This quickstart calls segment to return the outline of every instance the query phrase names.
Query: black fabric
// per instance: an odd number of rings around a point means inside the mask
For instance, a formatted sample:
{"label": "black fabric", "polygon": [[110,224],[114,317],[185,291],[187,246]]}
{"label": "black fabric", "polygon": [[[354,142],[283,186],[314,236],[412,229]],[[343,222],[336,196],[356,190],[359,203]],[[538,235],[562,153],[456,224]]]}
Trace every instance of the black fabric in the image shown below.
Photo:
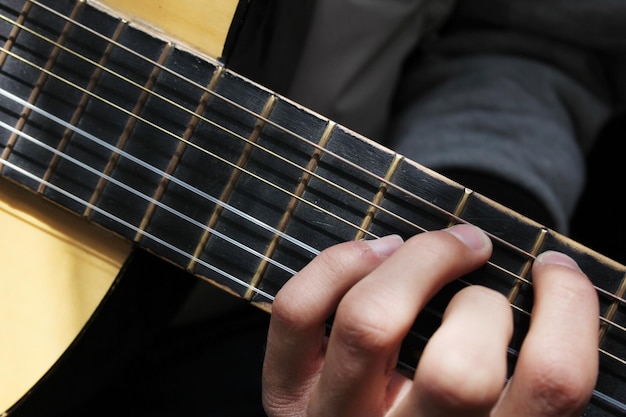
{"label": "black fabric", "polygon": [[[151,342],[166,329],[168,321],[175,315],[187,298],[193,283],[190,279],[176,280],[171,278],[179,272],[178,268],[143,251],[135,251],[127,260],[111,288],[79,335],[45,376],[9,412],[10,417],[49,417],[73,415],[69,410],[80,406],[94,396],[99,396],[108,385],[117,385],[120,378],[120,371],[145,353]],[[81,415],[94,415],[90,412]]]}
{"label": "black fabric", "polygon": [[626,224],[623,219],[624,212],[621,200],[626,190],[626,185],[624,181],[624,156],[623,143],[626,136],[626,113],[617,116],[606,126],[588,157],[587,162],[587,181],[586,186],[571,223],[571,234],[572,238],[601,253],[619,262],[626,264]]}
{"label": "black fabric", "polygon": [[178,328],[169,328],[145,346],[145,350],[119,371],[118,378],[101,392],[67,417],[132,416],[165,415],[191,417],[265,417],[261,402],[261,370],[269,315],[251,306],[231,316]]}
{"label": "black fabric", "polygon": [[227,38],[222,59],[227,67],[280,94],[285,94],[294,74],[307,34],[316,0],[248,0],[240,2]]}
{"label": "black fabric", "polygon": [[[187,417],[265,417],[261,402],[261,375],[269,314],[181,270],[169,263],[143,251],[136,251],[128,261],[120,276],[111,300],[75,346],[70,350],[54,374],[48,377],[21,407],[8,414],[12,417],[92,417],[165,415]],[[228,314],[215,315],[199,321],[191,321],[184,325],[174,324],[183,302],[193,285],[204,285],[208,287],[206,302],[221,306],[231,302]]]}

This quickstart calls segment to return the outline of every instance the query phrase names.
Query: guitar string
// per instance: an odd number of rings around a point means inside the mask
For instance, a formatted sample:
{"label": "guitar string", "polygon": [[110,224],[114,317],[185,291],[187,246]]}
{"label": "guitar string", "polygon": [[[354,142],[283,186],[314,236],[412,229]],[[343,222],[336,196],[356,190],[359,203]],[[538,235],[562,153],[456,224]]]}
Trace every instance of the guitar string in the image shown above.
{"label": "guitar string", "polygon": [[[319,250],[315,249],[296,239],[268,225],[240,210],[210,195],[151,165],[129,153],[114,146],[44,110],[20,98],[0,87],[0,95],[10,100],[37,113],[67,129],[71,129],[75,133],[108,150],[117,153],[121,156],[148,170],[173,182],[202,197],[207,199],[215,204],[219,204],[224,208],[243,218],[304,248],[314,255],[319,254]],[[202,229],[213,233],[232,244],[269,262],[294,275],[296,271],[277,262],[233,239],[168,206],[108,175],[72,157],[5,123],[0,120],[0,127],[29,141],[39,147],[57,155],[73,164],[130,192],[149,202],[158,206]]]}
{"label": "guitar string", "polygon": [[[381,184],[395,189],[446,216],[457,223],[469,223],[464,220],[421,197],[393,183],[388,180],[369,171],[357,164],[344,158],[293,132],[281,125],[223,96],[155,61],[75,20],[35,0],[29,0],[34,4],[89,33],[137,57],[162,71],[166,72],[200,90],[207,93],[255,118],[280,130],[296,139],[309,145],[339,160],[354,169],[372,177]],[[362,197],[355,195],[351,192],[304,168],[294,165],[307,174],[332,185],[380,211],[384,212],[418,230],[425,231],[425,229],[397,215],[378,205],[374,204]],[[534,255],[487,231],[483,231],[494,241],[534,261]],[[599,293],[623,304],[624,300],[618,297],[613,293],[600,287],[596,287]],[[528,281],[497,265],[489,263],[493,267],[508,275],[515,277],[526,284],[533,285]],[[291,164],[292,162],[264,148],[260,147],[255,143],[251,143],[247,138],[237,136],[242,140]],[[197,117],[209,123],[213,123],[164,97],[160,97],[168,102]],[[138,85],[136,86],[151,95],[156,95],[153,91],[146,90],[144,86]],[[97,63],[92,63],[104,70],[110,72],[109,68],[104,68]],[[352,225],[363,233],[368,234],[369,232]],[[220,65],[214,60],[210,60],[217,66]],[[125,80],[119,73],[115,75]]]}
{"label": "guitar string", "polygon": [[[516,306],[512,306],[514,307],[520,309]],[[257,114],[257,116],[258,116],[258,115]],[[244,137],[244,139],[245,139],[245,138]],[[422,230],[423,230],[423,229],[422,228]],[[610,294],[610,293],[609,292],[609,294]],[[523,310],[522,309],[522,311],[523,311]]]}
{"label": "guitar string", "polygon": [[[58,17],[140,59],[161,71],[166,72],[196,88],[228,104],[266,124],[271,126],[285,133],[298,141],[302,142],[328,155],[384,185],[395,189],[406,196],[410,197],[458,223],[468,223],[465,220],[427,200],[368,170],[360,165],[337,154],[269,119],[200,84],[145,56],[130,48],[59,12],[34,0],[28,0],[32,3],[42,8]],[[534,260],[534,255],[487,231],[483,231],[493,240],[527,258]],[[47,41],[61,48],[62,46],[51,40],[47,39]],[[151,91],[145,90],[143,86],[137,86],[150,94],[155,94]],[[218,62],[211,60],[214,66],[220,66]],[[116,73],[115,75],[122,79],[126,78]],[[397,219],[407,222],[402,216]],[[373,206],[378,209],[385,210],[381,207]],[[418,225],[412,225],[423,231]],[[297,167],[305,172],[305,168]],[[202,116],[194,114],[195,118]],[[111,71],[105,68],[100,67],[106,71]],[[316,175],[308,171],[307,174]],[[331,185],[338,187],[337,183]],[[166,41],[169,45],[172,42]],[[365,200],[368,204],[372,203]]]}
{"label": "guitar string", "polygon": [[[13,22],[13,24],[46,41],[55,46],[60,48],[101,69],[110,73],[140,89],[165,101],[169,104],[188,112],[198,118],[224,130],[227,133],[251,145],[263,150],[280,159],[284,162],[296,167],[311,176],[321,180],[338,188],[339,190],[368,204],[380,211],[390,215],[404,222],[418,230],[422,231],[426,231],[422,226],[417,225],[377,204],[373,204],[368,200],[346,189],[311,171],[301,167],[291,161],[252,142],[246,138],[236,134],[208,119],[200,115],[195,114],[194,112],[167,98],[153,92],[121,75],[116,73],[105,67],[57,43],[23,26]],[[41,6],[46,9],[67,20],[90,32],[98,35],[103,39],[110,43],[117,45],[122,46],[108,38],[68,18],[63,15],[44,6]],[[486,232],[493,240],[503,244],[529,258],[533,258],[535,256],[505,241],[498,237]],[[342,222],[346,223],[350,226],[372,237],[378,237],[357,225],[347,223],[347,221],[324,209],[321,210],[326,214]],[[521,277],[514,273],[490,262],[488,264],[504,273],[513,277],[517,280],[521,281],[526,284],[533,285],[526,279]],[[172,72],[169,68],[165,67],[160,64],[150,60],[142,55],[138,54],[134,50],[124,47],[124,49],[145,60],[153,64],[169,71],[176,76],[179,77],[178,73]],[[463,219],[457,217],[453,214],[441,209],[440,207],[436,206],[438,210],[450,218],[454,219],[457,223],[469,223]],[[84,93],[90,94],[94,97],[99,98],[92,93],[82,89]],[[261,117],[257,114],[253,112],[249,113],[258,119]],[[195,146],[193,144],[189,143],[182,138],[177,138],[192,146]],[[311,205],[301,198],[292,194],[292,196]],[[604,291],[612,296],[613,294],[603,289],[600,291]],[[281,189],[282,192],[289,193],[287,190]],[[156,128],[161,128],[158,125],[152,124]],[[192,82],[196,87],[200,88],[200,86]],[[203,87],[202,88],[209,92],[213,92]],[[210,155],[218,159],[220,158],[215,155]],[[136,116],[128,113],[132,117],[138,117]],[[10,53],[6,49],[4,53]],[[422,202],[426,201],[419,197]],[[81,87],[75,86],[73,87],[81,89],[79,88]],[[234,168],[242,170],[240,169],[242,168],[236,167]],[[11,55],[17,58],[13,53]],[[62,78],[56,77],[60,79],[64,81]],[[217,98],[223,99],[221,96]],[[250,112],[247,108],[246,111]],[[238,104],[237,106],[241,108]],[[429,205],[433,203],[428,203]]]}
{"label": "guitar string", "polygon": [[[257,288],[252,287],[244,281],[188,253],[156,236],[146,232],[95,205],[48,181],[41,178],[17,165],[5,160],[0,160],[0,164],[8,167],[78,202],[130,229],[196,262],[242,286],[255,292],[271,301],[275,297]],[[28,135],[13,128],[0,121],[0,126],[11,131],[51,152],[52,152],[86,170],[98,174],[100,173],[85,164],[44,144]],[[131,187],[121,183],[113,178],[106,176],[111,182],[153,203],[162,205],[150,197],[137,192]],[[599,352],[625,365],[626,360],[599,348]],[[427,306],[422,310],[436,317],[441,318],[441,313]],[[428,338],[411,329],[409,333],[427,342]],[[508,346],[508,353],[515,357],[519,356],[519,351]],[[530,314],[516,305],[511,306],[529,317]],[[200,227],[204,226],[183,215],[180,216]],[[414,366],[402,362],[398,365],[414,370]],[[261,254],[251,251],[261,258],[266,258]],[[169,210],[173,213],[180,214],[174,210]],[[295,275],[295,270],[290,272]]]}
{"label": "guitar string", "polygon": [[15,164],[4,159],[0,159],[0,165],[8,167],[25,176],[62,194],[71,199],[92,209],[123,226],[128,228],[174,251],[190,260],[192,260],[227,278],[240,285],[255,292],[271,301],[275,297],[257,288],[251,287],[244,281],[227,272],[220,269],[194,256],[150,233],[135,226],[87,201],[56,185],[49,181],[45,180]]}
{"label": "guitar string", "polygon": [[[134,114],[130,111],[123,108],[81,87],[34,63],[23,58],[12,52],[0,46],[0,51],[18,60],[31,66],[39,71],[47,74],[92,97],[97,99],[114,108],[149,125],[162,132],[197,149],[218,160],[229,165],[233,168],[245,173],[290,196],[343,223],[372,237],[378,237],[369,231],[342,218],[338,215],[316,205],[312,202],[285,189],[223,158],[167,130],[155,123]],[[530,281],[500,266],[489,261],[487,265],[496,269],[528,285],[533,285]],[[371,203],[365,198],[358,196],[361,200],[382,211],[389,211],[376,204]],[[426,231],[426,229],[411,222],[406,221],[404,222],[420,231]],[[298,166],[300,170],[306,173],[310,173],[314,176],[321,178],[319,174],[315,174],[308,170]],[[248,143],[252,143],[247,139],[228,131],[227,131],[238,138],[244,140]],[[533,256],[518,248],[519,252],[529,256]],[[399,219],[405,219],[395,214],[393,215]],[[459,222],[468,223],[464,219]],[[288,161],[284,158],[280,159],[284,161]],[[450,216],[454,215],[446,212]],[[353,192],[351,195],[356,196]],[[613,294],[607,291],[608,294]]]}
{"label": "guitar string", "polygon": [[[23,62],[35,67],[39,70],[44,71],[50,75],[57,78],[86,93],[88,93],[88,91],[74,84],[69,82],[61,77],[30,62],[20,57],[9,51],[6,51],[6,53],[15,58]],[[0,91],[1,94],[15,101],[21,102],[20,104],[33,110],[36,108],[36,107],[25,101],[14,96],[10,93],[6,92],[6,90],[2,90],[4,91]],[[109,145],[105,142],[100,140],[100,145],[108,148],[112,152],[118,153],[120,155],[128,158],[130,156],[123,151],[111,145]],[[497,265],[491,263],[493,267],[497,267],[500,270],[505,272],[512,276],[517,280],[532,285],[528,280],[509,271]],[[170,175],[166,175],[161,171],[157,172],[157,174],[160,175],[181,185],[181,182]],[[67,128],[76,131],[75,127],[67,123],[62,124]],[[137,159],[138,158],[133,157],[134,161],[141,165],[145,165],[144,163]],[[296,196],[284,189],[279,189],[282,191],[295,197]],[[211,201],[215,203],[222,204],[216,199],[211,197]],[[254,176],[258,178],[259,177],[245,170],[241,170],[244,172]],[[311,253],[316,254],[320,252],[316,250],[310,250]],[[175,136],[178,140],[178,136],[170,132],[167,132],[172,136]],[[129,112],[123,109],[119,109],[128,113],[129,115],[134,116]],[[231,163],[232,166],[238,169],[242,169],[240,167],[236,167],[235,165]],[[91,93],[94,97],[102,100],[101,98]],[[198,194],[199,190],[190,190]],[[311,204],[308,200],[303,199],[306,203]],[[359,227],[355,225],[349,224],[355,228]],[[289,239],[284,233],[281,235]],[[267,182],[265,179],[260,178],[262,181]],[[231,207],[227,207],[228,209],[232,211]],[[420,228],[423,232],[426,229]],[[305,244],[300,243],[300,247]],[[113,104],[107,101],[107,103],[113,105]],[[464,284],[472,285],[466,282]],[[265,228],[269,230],[267,225]],[[1,51],[5,48],[0,48]],[[46,116],[50,118],[50,115]],[[139,118],[140,120],[144,119]],[[159,204],[160,206],[163,204]],[[221,205],[225,206],[224,204]],[[274,231],[278,232],[277,230]]]}
{"label": "guitar string", "polygon": [[[293,275],[296,271],[277,262],[233,239],[185,215],[117,180],[49,146],[19,130],[0,121],[0,126],[50,152],[55,154],[84,169],[168,211],[198,227],[211,232],[230,243],[248,252],[277,266]],[[76,133],[106,148],[112,152],[117,152],[122,156],[150,170],[160,176],[165,176],[171,181],[187,188],[196,193],[205,194],[201,191],[196,189],[174,177],[149,165],[125,151],[119,149],[74,126],[1,88],[0,95],[5,97],[44,116],[68,129],[72,129]],[[14,164],[6,162],[6,165],[51,188],[91,208],[96,208],[97,206],[90,204],[55,185],[19,168]],[[212,270],[233,281],[260,294],[270,300],[274,297],[221,270],[211,267]],[[97,207],[97,211],[125,226],[130,228],[137,232],[140,229]],[[147,237],[171,249],[175,247],[161,239],[148,233],[142,233]],[[225,209],[237,212],[239,210],[222,202],[209,195],[202,195],[212,201],[223,205]],[[242,213],[256,224],[276,233],[280,232],[264,224],[259,224],[259,220]],[[206,266],[209,264],[178,249],[177,252]],[[600,348],[600,352],[616,360],[626,364],[624,360]],[[618,324],[601,317],[604,322],[624,331],[626,330]],[[528,316],[530,313],[511,303],[511,307]],[[466,285],[472,285],[463,280],[459,280]],[[288,239],[292,237],[283,236]]]}
{"label": "guitar string", "polygon": [[[162,71],[167,72],[177,78],[250,115],[258,120],[271,125],[298,140],[307,144],[324,153],[373,178],[380,183],[393,188],[446,216],[457,223],[470,223],[455,215],[401,187],[334,153],[270,120],[235,102],[207,88],[159,63],[71,18],[35,0],[31,2],[62,19],[137,57]],[[238,135],[173,101],[156,93],[101,65],[29,29],[19,25],[22,28],[54,45],[107,72],[151,95],[155,96],[203,121],[208,123],[243,141],[300,170],[304,173],[332,186],[345,193],[373,207],[377,210],[389,215],[420,231],[427,231],[424,228],[395,213],[356,194],[305,168],[300,166],[286,158],[259,145],[242,136]],[[534,260],[534,255],[487,231],[484,231],[492,240],[529,259]],[[519,281],[532,286],[530,281],[489,261],[488,266],[495,268]],[[623,298],[603,288],[595,286],[597,291],[607,297],[622,304],[626,302]],[[357,230],[372,237],[377,237],[370,232],[355,224],[347,224]],[[325,214],[345,223],[347,222],[328,211],[322,209]],[[301,197],[292,196],[302,201]],[[279,190],[286,193],[290,193],[285,190]]]}
{"label": "guitar string", "polygon": [[[181,250],[177,246],[169,244],[163,240],[134,226],[114,215],[76,196],[70,192],[48,181],[43,179],[21,167],[8,161],[0,160],[0,164],[8,167],[74,200],[89,207],[111,219],[173,250],[208,267],[211,265]],[[6,130],[16,134],[47,151],[53,153],[87,171],[100,176],[100,172],[86,164],[45,144],[29,135],[14,128],[1,121],[0,126]],[[103,175],[107,180],[116,185],[161,207],[199,227],[212,231],[202,224],[168,207],[146,195],[140,193],[133,188],[107,175]],[[217,268],[210,269],[248,289],[252,289],[260,295],[266,297],[269,301],[273,301],[273,296],[254,287],[224,271]],[[423,311],[441,319],[441,313],[427,305]],[[422,335],[411,329],[409,334],[427,341],[428,337]],[[249,249],[250,253],[271,262],[272,260],[266,258],[261,254]],[[509,347],[509,354],[517,356],[519,351]],[[411,365],[400,362],[400,366],[411,369]],[[295,275],[296,271],[285,267],[286,271]],[[0,89],[0,94],[10,97],[11,95]],[[519,307],[513,306],[523,313],[530,314]],[[35,107],[34,111],[41,112],[45,115],[47,113]],[[219,232],[215,231],[216,235],[222,237]],[[229,238],[224,239],[232,243]],[[58,121],[52,116],[53,121]],[[236,245],[241,247],[241,243]],[[77,133],[88,134],[84,132]]]}
{"label": "guitar string", "polygon": [[[0,51],[35,68],[35,69],[61,81],[83,93],[99,100],[114,109],[126,114],[127,116],[132,117],[139,121],[143,122],[157,130],[217,160],[253,177],[271,187],[304,203],[313,206],[312,202],[306,200],[268,180],[255,174],[216,154],[164,128],[156,123],[137,115],[126,109],[64,78],[4,48],[0,46]],[[358,226],[325,209],[315,206],[317,210],[321,211],[328,216],[374,238],[378,237],[369,231]],[[225,133],[229,134],[248,143],[253,144],[250,140],[234,133],[224,128]],[[426,231],[416,225],[419,231]],[[303,172],[310,172],[306,170],[300,167]],[[288,161],[282,157],[281,160]],[[215,122],[211,122],[216,127]]]}
{"label": "guitar string", "polygon": [[[214,235],[231,244],[268,262],[293,275],[297,272],[296,271],[260,253],[211,227],[210,227],[159,201],[147,195],[107,174],[103,174],[98,170],[64,153],[5,123],[0,120],[0,127],[17,135],[39,147],[62,158],[71,163],[127,191],[167,211],[197,227]],[[0,94],[5,96],[5,92],[0,90]]]}
{"label": "guitar string", "polygon": [[[336,159],[390,187],[395,188],[403,194],[412,198],[445,215],[450,219],[458,223],[468,223],[467,221],[451,213],[415,194],[371,172],[357,164],[338,155],[301,136],[237,103],[209,89],[157,62],[71,18],[35,0],[29,1],[62,19],[137,57],[155,67],[167,72],[181,80],[231,105],[255,118],[280,130],[298,140],[306,143]],[[331,182],[325,178],[300,166],[293,165],[307,174],[336,187],[341,191],[359,199],[369,205],[406,223],[410,226],[422,231],[427,230],[391,212],[386,209]],[[494,241],[534,261],[534,255],[487,231],[483,231]],[[289,164],[294,164],[287,159],[253,143],[246,138],[237,136],[241,140],[245,141],[258,148],[265,151]],[[599,292],[615,301],[624,304],[625,300],[602,288],[596,287]],[[209,123],[214,123],[164,97],[160,97],[169,103],[175,105],[185,111]],[[522,280],[526,284],[533,285],[529,281],[495,264],[490,264],[502,272]],[[92,61],[92,64],[125,80],[130,81],[126,78],[107,69]],[[154,91],[146,90],[144,86],[135,85],[150,94],[155,95]],[[351,225],[367,235],[368,231],[361,229],[355,225]],[[64,49],[64,47],[51,40],[46,40],[51,43]],[[89,59],[73,52],[70,52],[85,60]],[[221,126],[216,126],[225,129]]]}
{"label": "guitar string", "polygon": [[[301,170],[305,173],[335,187],[341,191],[405,223],[409,226],[421,231],[427,231],[422,227],[417,225],[377,204],[373,204],[368,200],[332,182],[316,173],[299,166],[286,158],[258,145],[250,140],[231,131],[165,97],[160,95],[97,63],[21,25],[17,26],[91,64],[154,96],[194,116],[223,130],[227,133]],[[339,158],[343,158],[324,149],[277,124],[226,98],[188,79],[159,63],[154,61],[82,24],[34,0],[31,2],[80,28],[89,32],[145,61],[206,92],[210,93],[219,99],[232,105],[265,123],[271,123],[276,127],[281,129],[298,140],[305,141],[330,155]],[[468,223],[468,222],[414,194],[399,188],[394,184],[358,166],[365,173],[374,177],[380,182],[390,186],[394,186],[405,194],[410,196],[446,215],[450,219],[458,223]],[[485,231],[493,240],[530,259],[534,259],[534,255],[490,233]],[[489,261],[488,265],[527,284],[532,285],[530,281]],[[596,286],[598,292],[623,304],[624,300],[609,291]],[[348,225],[372,237],[376,237],[372,233],[353,224]],[[325,214],[345,223],[346,221],[338,217],[333,213],[323,210]],[[285,189],[280,191],[288,193]]]}
{"label": "guitar string", "polygon": [[[316,173],[303,167],[283,156],[266,148],[202,115],[195,113],[195,111],[187,108],[171,99],[160,94],[106,67],[101,64],[86,57],[20,24],[15,23],[16,26],[86,62],[93,66],[114,76],[134,87],[153,96],[201,121],[206,123],[221,130],[225,133],[253,147],[262,151],[286,164],[296,168],[303,173],[337,189],[341,192],[362,202],[371,205],[382,212],[422,232],[426,230],[420,226],[379,205],[373,204],[368,200],[352,191],[347,189]],[[351,227],[373,238],[379,237],[369,231],[351,223],[346,223]],[[195,145],[181,138],[176,138],[186,144],[192,146]],[[138,120],[145,122],[147,121],[135,115]],[[215,157],[216,156],[205,150],[208,155]],[[8,53],[4,48],[0,48],[0,51]],[[259,115],[255,113],[254,117],[259,119]],[[345,219],[336,218],[337,220],[345,221]],[[324,214],[331,215],[333,213],[328,212]],[[199,150],[198,144],[194,146]],[[1,16],[1,20],[7,20]],[[280,190],[286,193],[286,190]],[[88,93],[85,89],[84,93]]]}
{"label": "guitar string", "polygon": [[[393,212],[381,206],[372,203],[367,199],[347,189],[316,173],[301,166],[285,157],[262,146],[203,116],[160,94],[155,92],[104,66],[32,30],[20,24],[12,22],[18,27],[57,47],[114,76],[140,90],[147,93],[188,114],[221,130],[231,136],[256,148],[314,178],[319,180],[360,201],[369,205],[419,231],[426,231],[424,228]],[[378,237],[369,231],[351,223],[345,223],[351,227],[374,238]],[[188,145],[196,147],[198,150],[202,150],[198,145],[190,143],[184,139],[175,137]],[[0,50],[18,59],[17,55],[10,52],[1,47]],[[324,212],[330,216],[335,216],[338,221],[347,222],[330,212]],[[79,89],[86,94],[90,93],[74,84],[72,87]],[[142,121],[148,122],[136,115],[130,115]],[[255,118],[259,119],[259,114],[251,113]],[[218,158],[210,152],[203,150],[209,155]],[[49,74],[61,80],[66,81],[53,74]],[[91,97],[100,98],[91,92]],[[36,65],[22,60],[32,66]],[[116,105],[107,102],[111,107]],[[528,256],[533,256],[528,253],[523,253]],[[289,191],[280,189],[285,193]],[[7,20],[1,16],[0,19]],[[114,43],[109,39],[109,43]],[[121,111],[122,109],[115,107]]]}

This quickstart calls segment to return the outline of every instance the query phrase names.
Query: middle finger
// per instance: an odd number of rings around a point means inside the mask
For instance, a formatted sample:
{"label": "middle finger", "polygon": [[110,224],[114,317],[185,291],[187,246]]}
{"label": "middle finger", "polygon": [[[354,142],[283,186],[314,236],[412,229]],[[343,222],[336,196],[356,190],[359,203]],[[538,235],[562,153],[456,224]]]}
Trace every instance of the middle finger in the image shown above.
{"label": "middle finger", "polygon": [[450,229],[418,235],[409,240],[379,267],[358,283],[345,295],[338,308],[330,338],[324,367],[318,387],[312,415],[328,415],[328,410],[333,410],[333,415],[356,416],[380,415],[381,409],[389,408],[394,399],[394,393],[388,392],[387,387],[394,372],[399,347],[419,312],[433,295],[446,283],[463,275],[483,264],[491,254],[491,243],[485,234],[473,226],[460,225]]}

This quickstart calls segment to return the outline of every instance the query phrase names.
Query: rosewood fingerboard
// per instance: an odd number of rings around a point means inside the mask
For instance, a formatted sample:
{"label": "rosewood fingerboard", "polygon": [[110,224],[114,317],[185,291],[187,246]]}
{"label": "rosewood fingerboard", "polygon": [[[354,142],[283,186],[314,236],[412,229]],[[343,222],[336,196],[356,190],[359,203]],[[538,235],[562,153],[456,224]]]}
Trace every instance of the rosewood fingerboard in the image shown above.
{"label": "rosewood fingerboard", "polygon": [[466,188],[328,120],[232,72],[219,63],[147,33],[84,2],[4,0],[0,6],[0,166],[2,176],[160,256],[165,259],[267,310],[280,287],[325,247],[344,241],[397,233],[406,238],[423,231],[443,228],[460,221],[475,224],[491,235],[495,253],[485,267],[446,287],[420,316],[404,344],[399,366],[411,373],[418,362],[421,349],[439,323],[445,303],[454,292],[466,285],[482,283],[508,296],[515,315],[516,331],[509,350],[511,372],[527,328],[533,301],[530,268],[536,254],[553,248],[573,256],[597,286],[601,304],[599,327],[600,378],[585,416],[626,416],[626,320],[624,315],[625,267]]}

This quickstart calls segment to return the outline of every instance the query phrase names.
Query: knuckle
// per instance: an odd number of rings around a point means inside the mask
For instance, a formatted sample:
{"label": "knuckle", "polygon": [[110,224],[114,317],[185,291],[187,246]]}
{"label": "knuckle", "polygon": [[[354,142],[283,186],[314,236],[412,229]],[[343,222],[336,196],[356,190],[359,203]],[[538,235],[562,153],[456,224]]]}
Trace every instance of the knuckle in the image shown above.
{"label": "knuckle", "polygon": [[307,316],[307,310],[301,307],[301,304],[296,301],[297,300],[279,292],[274,300],[272,304],[272,321],[280,325],[280,327],[286,331],[299,333],[307,329],[310,325]]}
{"label": "knuckle", "polygon": [[329,248],[323,251],[308,265],[306,278],[299,274],[292,278],[295,282],[288,282],[277,294],[272,303],[272,319],[281,323],[286,330],[301,330],[310,324],[311,316],[311,311],[315,309],[317,305],[318,290],[325,280],[317,277],[332,277],[341,277],[350,276],[358,273],[358,269],[364,262],[358,262],[368,257],[368,247],[362,242],[349,242],[344,245]]}
{"label": "knuckle", "polygon": [[327,276],[343,276],[347,274],[355,268],[363,263],[369,263],[369,261],[375,259],[375,255],[368,245],[361,241],[353,241],[323,250],[314,261],[317,270]]}
{"label": "knuckle", "polygon": [[302,398],[306,398],[304,395],[299,397],[293,394],[276,394],[268,393],[267,390],[263,390],[262,395],[262,405],[268,417],[289,416],[297,417],[304,414],[300,411],[305,408],[306,404],[303,403]]}
{"label": "knuckle", "polygon": [[377,352],[385,350],[398,342],[398,337],[386,311],[373,303],[368,303],[368,307],[356,304],[342,305],[338,310],[332,331],[336,333],[338,337],[347,348],[356,352]]}
{"label": "knuckle", "polygon": [[285,329],[292,330],[297,330],[302,327],[304,322],[302,319],[305,313],[305,312],[300,309],[300,304],[295,297],[289,297],[288,294],[279,292],[276,296],[272,304],[272,320],[279,322]]}

